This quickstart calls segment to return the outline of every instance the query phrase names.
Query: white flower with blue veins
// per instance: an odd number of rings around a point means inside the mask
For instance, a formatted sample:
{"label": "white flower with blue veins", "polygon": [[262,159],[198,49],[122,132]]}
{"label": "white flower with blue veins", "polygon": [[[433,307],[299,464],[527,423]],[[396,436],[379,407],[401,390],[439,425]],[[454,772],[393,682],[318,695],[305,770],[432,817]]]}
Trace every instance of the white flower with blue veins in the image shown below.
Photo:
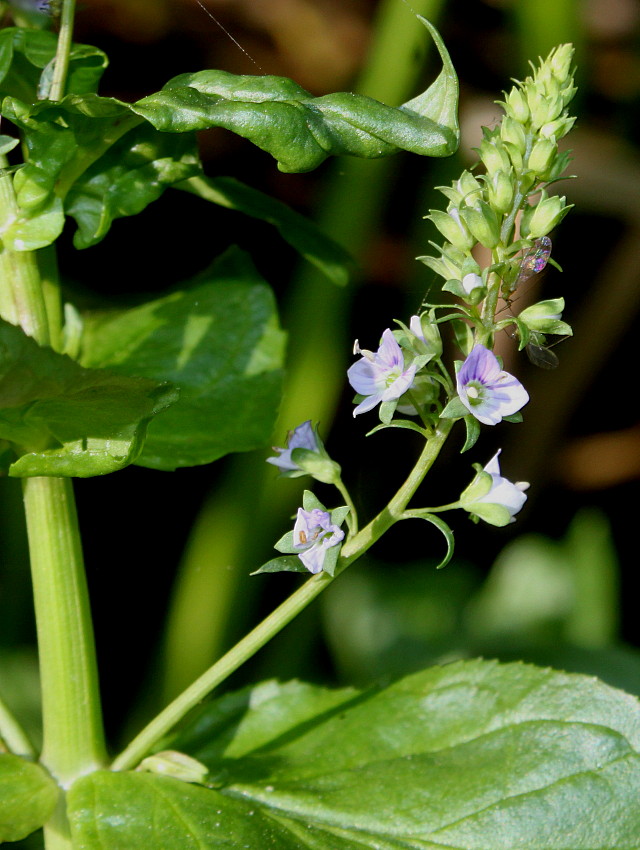
{"label": "white flower with blue veins", "polygon": [[362,358],[350,367],[347,372],[350,384],[358,394],[365,397],[352,412],[354,416],[370,410],[379,403],[398,399],[412,386],[418,366],[415,362],[405,368],[404,356],[400,347],[391,330],[387,329],[383,333],[380,345],[376,353],[360,348],[357,340],[353,352],[363,354]]}
{"label": "white flower with blue veins", "polygon": [[457,375],[457,389],[460,400],[473,416],[483,424],[494,425],[499,423],[504,417],[512,415],[520,410],[529,401],[529,395],[521,383],[512,375],[502,369],[495,355],[483,345],[478,344],[473,349],[464,362]]}

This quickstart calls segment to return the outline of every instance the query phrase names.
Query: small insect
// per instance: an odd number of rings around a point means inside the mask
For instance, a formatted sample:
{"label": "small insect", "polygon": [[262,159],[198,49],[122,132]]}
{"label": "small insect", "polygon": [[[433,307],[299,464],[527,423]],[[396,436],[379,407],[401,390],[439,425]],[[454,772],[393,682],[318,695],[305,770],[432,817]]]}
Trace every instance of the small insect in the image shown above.
{"label": "small insect", "polygon": [[550,237],[544,236],[535,240],[533,245],[524,256],[521,261],[517,276],[514,281],[510,284],[506,282],[503,284],[502,291],[503,296],[508,303],[511,301],[510,296],[521,284],[543,270],[547,264],[552,250],[552,243]]}

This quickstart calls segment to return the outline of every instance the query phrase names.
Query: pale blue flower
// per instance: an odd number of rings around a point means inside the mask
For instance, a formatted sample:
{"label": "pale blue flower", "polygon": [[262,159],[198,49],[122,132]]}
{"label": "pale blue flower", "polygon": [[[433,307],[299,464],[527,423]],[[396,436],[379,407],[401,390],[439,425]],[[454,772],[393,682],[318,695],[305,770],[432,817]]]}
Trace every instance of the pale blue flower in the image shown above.
{"label": "pale blue flower", "polygon": [[479,471],[473,481],[461,496],[460,503],[463,508],[472,514],[495,526],[503,526],[515,521],[514,516],[522,509],[527,497],[524,491],[530,486],[527,482],[518,482],[514,483],[501,476],[498,458],[501,450],[498,450],[491,460],[487,463],[483,470]]}
{"label": "pale blue flower", "polygon": [[361,349],[356,341],[353,352],[363,354],[362,358],[349,368],[347,374],[350,383],[357,393],[365,397],[352,412],[354,416],[370,410],[379,403],[398,399],[411,387],[417,370],[417,363],[412,363],[407,369],[405,366],[403,352],[390,329],[383,332],[381,343],[376,353]]}
{"label": "pale blue flower", "polygon": [[278,453],[278,456],[267,458],[267,462],[272,464],[284,471],[302,471],[299,466],[291,459],[291,451],[297,448],[302,448],[316,452],[320,449],[318,438],[309,419],[288,433],[286,448],[273,447],[273,450]]}
{"label": "pale blue flower", "polygon": [[464,362],[457,375],[457,389],[460,399],[469,412],[483,424],[494,425],[499,423],[504,417],[512,415],[521,409],[529,400],[529,395],[521,383],[512,375],[502,370],[496,357],[491,351],[479,343],[473,349]]}
{"label": "pale blue flower", "polygon": [[335,524],[331,522],[331,516],[329,512],[315,508],[309,511],[299,508],[293,531],[293,547],[305,567],[313,574],[321,572],[328,549],[341,543],[344,538],[344,532]]}

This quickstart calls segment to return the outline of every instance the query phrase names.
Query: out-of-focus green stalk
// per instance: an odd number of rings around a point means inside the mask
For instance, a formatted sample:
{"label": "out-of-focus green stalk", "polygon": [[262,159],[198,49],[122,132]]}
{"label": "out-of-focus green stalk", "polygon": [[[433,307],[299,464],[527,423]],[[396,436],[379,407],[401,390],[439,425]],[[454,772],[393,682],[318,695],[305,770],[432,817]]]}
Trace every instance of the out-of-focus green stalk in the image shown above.
{"label": "out-of-focus green stalk", "polygon": [[574,567],[575,598],[573,608],[566,627],[566,639],[581,646],[594,648],[612,646],[619,638],[619,596],[617,559],[611,538],[611,528],[604,515],[594,510],[583,510],[576,515],[569,530],[567,544]]}
{"label": "out-of-focus green stalk", "polygon": [[579,66],[583,45],[581,15],[578,0],[516,0],[511,9],[518,35],[521,63],[526,69],[529,57],[546,56],[552,48],[559,44],[572,42],[576,50],[576,60]]}
{"label": "out-of-focus green stalk", "polygon": [[[168,622],[164,660],[165,677],[164,698],[169,700],[205,670],[222,651],[231,630],[236,637],[248,622],[252,600],[261,586],[247,574],[270,555],[270,546],[281,535],[283,522],[298,504],[305,479],[279,480],[262,454],[234,458],[225,485],[209,499],[198,517],[183,561]],[[326,435],[345,379],[349,345],[346,335],[346,318],[351,292],[335,287],[310,265],[304,265],[293,283],[284,312],[284,323],[291,335],[286,388],[274,440],[282,446],[287,431],[309,418],[320,423]],[[358,258],[362,256],[374,235],[396,163],[391,159],[368,161],[346,158],[334,163],[318,213],[318,224]],[[429,43],[428,32],[406,5],[398,0],[387,0],[381,3],[368,63],[355,90],[395,106],[413,96]],[[436,24],[445,0],[413,0],[411,8]],[[229,525],[228,515],[243,518]]]}

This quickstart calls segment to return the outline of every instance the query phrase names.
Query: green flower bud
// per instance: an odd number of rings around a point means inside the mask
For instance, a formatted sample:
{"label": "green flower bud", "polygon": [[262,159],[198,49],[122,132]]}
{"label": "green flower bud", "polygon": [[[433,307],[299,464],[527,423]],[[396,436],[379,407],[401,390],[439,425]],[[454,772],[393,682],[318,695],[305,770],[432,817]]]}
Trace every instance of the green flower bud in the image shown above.
{"label": "green flower bud", "polygon": [[518,122],[524,124],[530,119],[530,112],[526,98],[520,88],[514,87],[506,96],[504,105],[506,114]]}
{"label": "green flower bud", "polygon": [[557,151],[557,146],[554,142],[547,138],[542,138],[537,140],[533,146],[527,165],[528,169],[539,175],[543,175],[547,173],[551,167]]}
{"label": "green flower bud", "polygon": [[540,136],[547,138],[552,138],[556,140],[562,138],[571,130],[576,119],[573,117],[566,116],[546,123],[540,127]]}
{"label": "green flower bud", "polygon": [[527,146],[525,132],[522,126],[517,122],[507,116],[502,121],[500,132],[501,138],[505,144],[512,146],[524,156]]}
{"label": "green flower bud", "polygon": [[571,65],[575,48],[570,44],[561,44],[551,51],[544,64],[549,67],[553,75],[561,83],[572,82]]}
{"label": "green flower bud", "polygon": [[519,314],[518,318],[530,331],[568,336],[572,335],[571,326],[561,320],[562,313],[565,303],[563,297],[539,302],[526,308]]}
{"label": "green flower bud", "polygon": [[420,256],[417,259],[422,262],[446,280],[453,278],[460,278],[462,274],[463,265],[466,259],[465,253],[455,248],[447,242],[441,249],[441,257]]}
{"label": "green flower bud", "polygon": [[460,177],[455,185],[462,197],[467,203],[471,203],[475,200],[474,196],[482,196],[482,187],[480,183],[469,171],[465,170]]}
{"label": "green flower bud", "polygon": [[507,152],[502,144],[501,139],[496,135],[492,138],[486,138],[482,141],[478,150],[480,158],[485,166],[488,174],[492,174],[500,170],[507,172],[511,169],[511,162]]}
{"label": "green flower bud", "polygon": [[504,214],[510,210],[514,195],[514,188],[512,178],[501,169],[492,175],[487,181],[486,188],[488,201],[491,207],[499,213]]}
{"label": "green flower bud", "polygon": [[456,247],[464,251],[468,251],[472,248],[476,241],[470,233],[466,226],[461,220],[459,212],[457,208],[453,207],[446,213],[439,210],[431,210],[428,218],[432,221],[443,236]]}
{"label": "green flower bud", "polygon": [[571,207],[566,205],[566,198],[557,196],[546,197],[546,193],[542,191],[540,200],[536,206],[524,211],[521,223],[521,235],[525,238],[535,239],[548,234],[562,219]]}
{"label": "green flower bud", "polygon": [[500,226],[496,214],[485,201],[478,201],[474,207],[466,207],[461,210],[461,215],[470,232],[472,233],[476,240],[486,247],[492,249],[496,247],[500,241]]}
{"label": "green flower bud", "polygon": [[533,89],[528,92],[528,100],[531,111],[532,120],[531,118],[532,127],[536,129],[555,120],[561,115],[564,105],[562,100],[559,95],[554,97],[548,96],[546,92]]}

